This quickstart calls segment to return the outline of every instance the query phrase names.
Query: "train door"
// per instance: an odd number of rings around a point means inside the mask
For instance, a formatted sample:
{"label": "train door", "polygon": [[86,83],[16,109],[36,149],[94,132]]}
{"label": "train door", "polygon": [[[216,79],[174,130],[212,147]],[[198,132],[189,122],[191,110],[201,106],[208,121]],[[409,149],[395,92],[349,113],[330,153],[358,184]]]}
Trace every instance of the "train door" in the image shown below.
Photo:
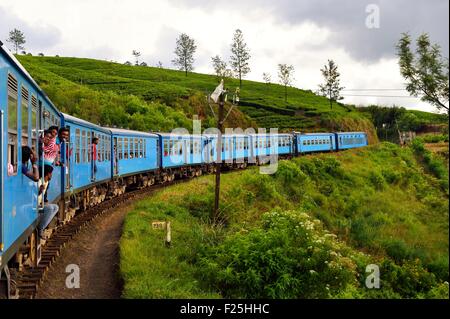
{"label": "train door", "polygon": [[[94,132],[92,131],[88,131],[87,143],[86,147],[89,151],[88,152],[90,155],[89,161],[90,160],[91,177],[91,181],[96,181],[97,166],[99,159],[98,157],[99,153],[98,146],[99,148],[99,136],[95,136]],[[94,144],[94,138],[97,142],[97,144]]]}
{"label": "train door", "polygon": [[119,138],[115,137],[113,139],[113,173],[114,175],[118,175],[119,171],[119,167],[118,164],[119,160],[118,153],[118,139]]}
{"label": "train door", "polygon": [[[4,187],[3,168],[7,166],[4,160],[4,150],[3,152],[4,146],[4,109],[0,110],[0,133],[1,137],[0,142],[0,165],[1,163],[0,172],[0,243],[4,243],[4,229],[3,231],[4,223],[3,219],[4,215]],[[0,276],[1,274],[1,269],[0,271]],[[2,249],[3,251],[3,247],[1,247]]]}
{"label": "train door", "polygon": [[69,128],[69,133],[67,141],[61,141],[61,155],[64,156],[65,174],[65,188],[67,192],[71,192],[73,187],[72,182],[72,169],[73,157],[72,159],[73,151],[73,139],[71,139],[71,135],[72,131],[70,126],[67,126],[68,130]]}
{"label": "train door", "polygon": [[184,155],[183,158],[184,162],[182,163],[186,164],[190,163],[189,159],[190,153],[190,140],[188,139],[182,139],[184,140],[184,144],[183,142],[182,146],[184,149],[182,151]]}

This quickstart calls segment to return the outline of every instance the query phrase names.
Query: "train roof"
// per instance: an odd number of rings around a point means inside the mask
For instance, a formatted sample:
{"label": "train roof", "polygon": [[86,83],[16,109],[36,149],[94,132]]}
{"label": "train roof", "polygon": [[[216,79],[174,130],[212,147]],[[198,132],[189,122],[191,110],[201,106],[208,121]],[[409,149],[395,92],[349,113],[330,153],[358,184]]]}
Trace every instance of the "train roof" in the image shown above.
{"label": "train roof", "polygon": [[65,121],[67,120],[86,127],[91,127],[96,129],[97,130],[102,131],[106,133],[110,133],[110,130],[107,128],[105,128],[87,121],[78,118],[65,113],[62,113],[63,117],[64,117]]}
{"label": "train roof", "polygon": [[50,106],[60,114],[62,114],[58,109],[53,103],[45,92],[40,87],[31,76],[17,59],[9,50],[4,44],[1,40],[0,42],[0,53],[4,55],[18,70],[35,88],[42,96]]}
{"label": "train roof", "polygon": [[333,133],[300,133],[297,135],[304,136],[329,136],[335,134]]}
{"label": "train roof", "polygon": [[164,133],[154,133],[162,137],[194,137],[199,138],[206,137],[206,135],[196,134],[182,134],[170,133],[166,133],[162,132]]}
{"label": "train roof", "polygon": [[337,132],[337,134],[341,135],[345,134],[345,135],[360,134],[366,134],[366,132]]}
{"label": "train roof", "polygon": [[154,137],[158,137],[158,134],[152,133],[143,132],[139,131],[125,129],[113,128],[108,128],[110,127],[106,128],[112,132],[112,134],[123,135],[134,135],[141,136]]}

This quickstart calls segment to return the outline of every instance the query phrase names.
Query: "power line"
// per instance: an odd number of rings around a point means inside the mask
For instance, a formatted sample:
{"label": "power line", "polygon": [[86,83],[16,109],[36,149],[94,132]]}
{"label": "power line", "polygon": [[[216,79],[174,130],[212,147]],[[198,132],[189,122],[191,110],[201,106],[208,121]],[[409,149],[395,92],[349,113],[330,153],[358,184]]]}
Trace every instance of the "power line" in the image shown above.
{"label": "power line", "polygon": [[350,94],[342,95],[342,96],[347,97],[372,97],[389,98],[408,98],[417,99],[417,97],[409,96],[403,96],[385,95],[366,95]]}
{"label": "power line", "polygon": [[406,89],[402,88],[404,89],[393,89],[384,88],[380,89],[344,89],[341,91],[406,91]]}

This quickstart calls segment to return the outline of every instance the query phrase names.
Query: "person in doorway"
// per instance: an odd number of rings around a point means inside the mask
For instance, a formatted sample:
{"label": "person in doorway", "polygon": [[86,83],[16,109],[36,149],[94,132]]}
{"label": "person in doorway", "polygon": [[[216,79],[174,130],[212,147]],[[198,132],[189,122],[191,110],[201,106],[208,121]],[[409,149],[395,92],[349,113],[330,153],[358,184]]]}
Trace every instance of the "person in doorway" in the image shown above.
{"label": "person in doorway", "polygon": [[97,149],[98,139],[97,137],[93,137],[92,140],[92,144],[91,149],[92,155],[93,169],[94,175],[97,171],[97,164],[96,166],[97,158],[97,154],[98,156]]}
{"label": "person in doorway", "polygon": [[55,204],[45,203],[43,198],[43,194],[47,191],[48,184],[52,177],[53,167],[50,165],[44,165],[44,169],[43,174],[40,179],[38,183],[39,191],[38,201],[39,205],[42,209],[40,211],[40,219],[38,225],[39,236],[42,238],[44,235],[44,231],[48,226],[59,210],[59,206]]}

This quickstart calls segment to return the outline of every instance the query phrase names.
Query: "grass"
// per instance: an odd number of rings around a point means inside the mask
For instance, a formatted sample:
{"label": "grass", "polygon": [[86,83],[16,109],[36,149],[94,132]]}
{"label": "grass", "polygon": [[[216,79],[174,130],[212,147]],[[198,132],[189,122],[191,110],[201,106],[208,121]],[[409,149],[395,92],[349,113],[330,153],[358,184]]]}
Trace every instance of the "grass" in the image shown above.
{"label": "grass", "polygon": [[[70,107],[78,101],[73,98],[66,99],[66,86],[76,86],[95,92],[130,96],[138,98],[139,104],[150,105],[144,109],[153,109],[152,103],[156,103],[162,113],[167,112],[170,118],[178,116],[171,111],[179,111],[188,119],[197,114],[210,125],[214,123],[212,114],[206,102],[205,96],[213,91],[218,83],[215,76],[205,74],[191,73],[186,77],[184,72],[151,67],[129,66],[100,60],[60,57],[36,57],[19,55],[18,58],[40,85],[49,90],[48,94],[55,103],[87,120],[96,120],[103,124],[109,122],[126,127],[128,123],[135,128],[142,125],[140,118],[133,118],[133,114],[147,114],[142,110],[125,110],[121,119],[111,120],[112,114],[98,117],[98,109],[93,109],[91,113]],[[352,106],[335,104],[331,110],[327,99],[311,92],[295,88],[288,88],[288,102],[284,101],[284,87],[276,84],[267,84],[244,80],[240,96],[240,105],[226,124],[230,127],[277,127],[281,131],[301,130],[306,131],[317,131],[329,129],[340,129],[340,121],[349,118],[354,119],[353,131],[361,127],[358,122],[366,123],[361,126],[372,131],[374,126],[368,126],[366,118]],[[233,93],[238,84],[238,80],[232,79],[226,85]],[[156,131],[158,121],[154,121],[148,128]],[[171,127],[181,121],[174,123],[168,123],[163,127]],[[194,103],[191,97],[196,97]],[[83,107],[89,109],[88,105]]]}
{"label": "grass", "polygon": [[[255,167],[222,175],[221,211],[221,227],[213,227],[210,223],[214,192],[213,176],[206,176],[158,192],[152,197],[137,204],[126,220],[121,245],[121,272],[125,280],[124,298],[220,298],[225,297],[312,298],[316,296],[335,298],[422,298],[435,297],[448,290],[443,281],[448,279],[448,194],[440,187],[439,180],[418,161],[413,150],[388,143],[383,143],[365,148],[331,154],[306,155],[289,161],[280,161],[276,175],[260,175]],[[297,230],[292,225],[303,228],[306,222],[316,220],[320,224],[309,234],[321,242],[320,251],[338,253],[340,259],[333,260],[343,269],[334,275],[342,280],[342,286],[336,285],[326,272],[315,282],[318,290],[302,288],[297,282],[307,280],[301,276],[310,269],[318,269],[325,255],[309,255],[313,262],[301,265],[292,261],[303,259],[310,244],[305,240],[296,241],[297,236],[280,236]],[[389,275],[384,278],[383,289],[375,293],[363,288],[366,263],[378,263]],[[162,231],[151,229],[151,221],[170,220],[172,224],[173,244],[171,248],[164,247]],[[250,278],[260,285],[256,293],[252,285],[244,285]],[[286,224],[272,224],[281,218],[292,220]],[[281,248],[280,254],[267,253]],[[330,292],[322,290],[326,285],[330,285]],[[274,213],[281,217],[271,219]],[[327,234],[338,236],[334,239]]]}

